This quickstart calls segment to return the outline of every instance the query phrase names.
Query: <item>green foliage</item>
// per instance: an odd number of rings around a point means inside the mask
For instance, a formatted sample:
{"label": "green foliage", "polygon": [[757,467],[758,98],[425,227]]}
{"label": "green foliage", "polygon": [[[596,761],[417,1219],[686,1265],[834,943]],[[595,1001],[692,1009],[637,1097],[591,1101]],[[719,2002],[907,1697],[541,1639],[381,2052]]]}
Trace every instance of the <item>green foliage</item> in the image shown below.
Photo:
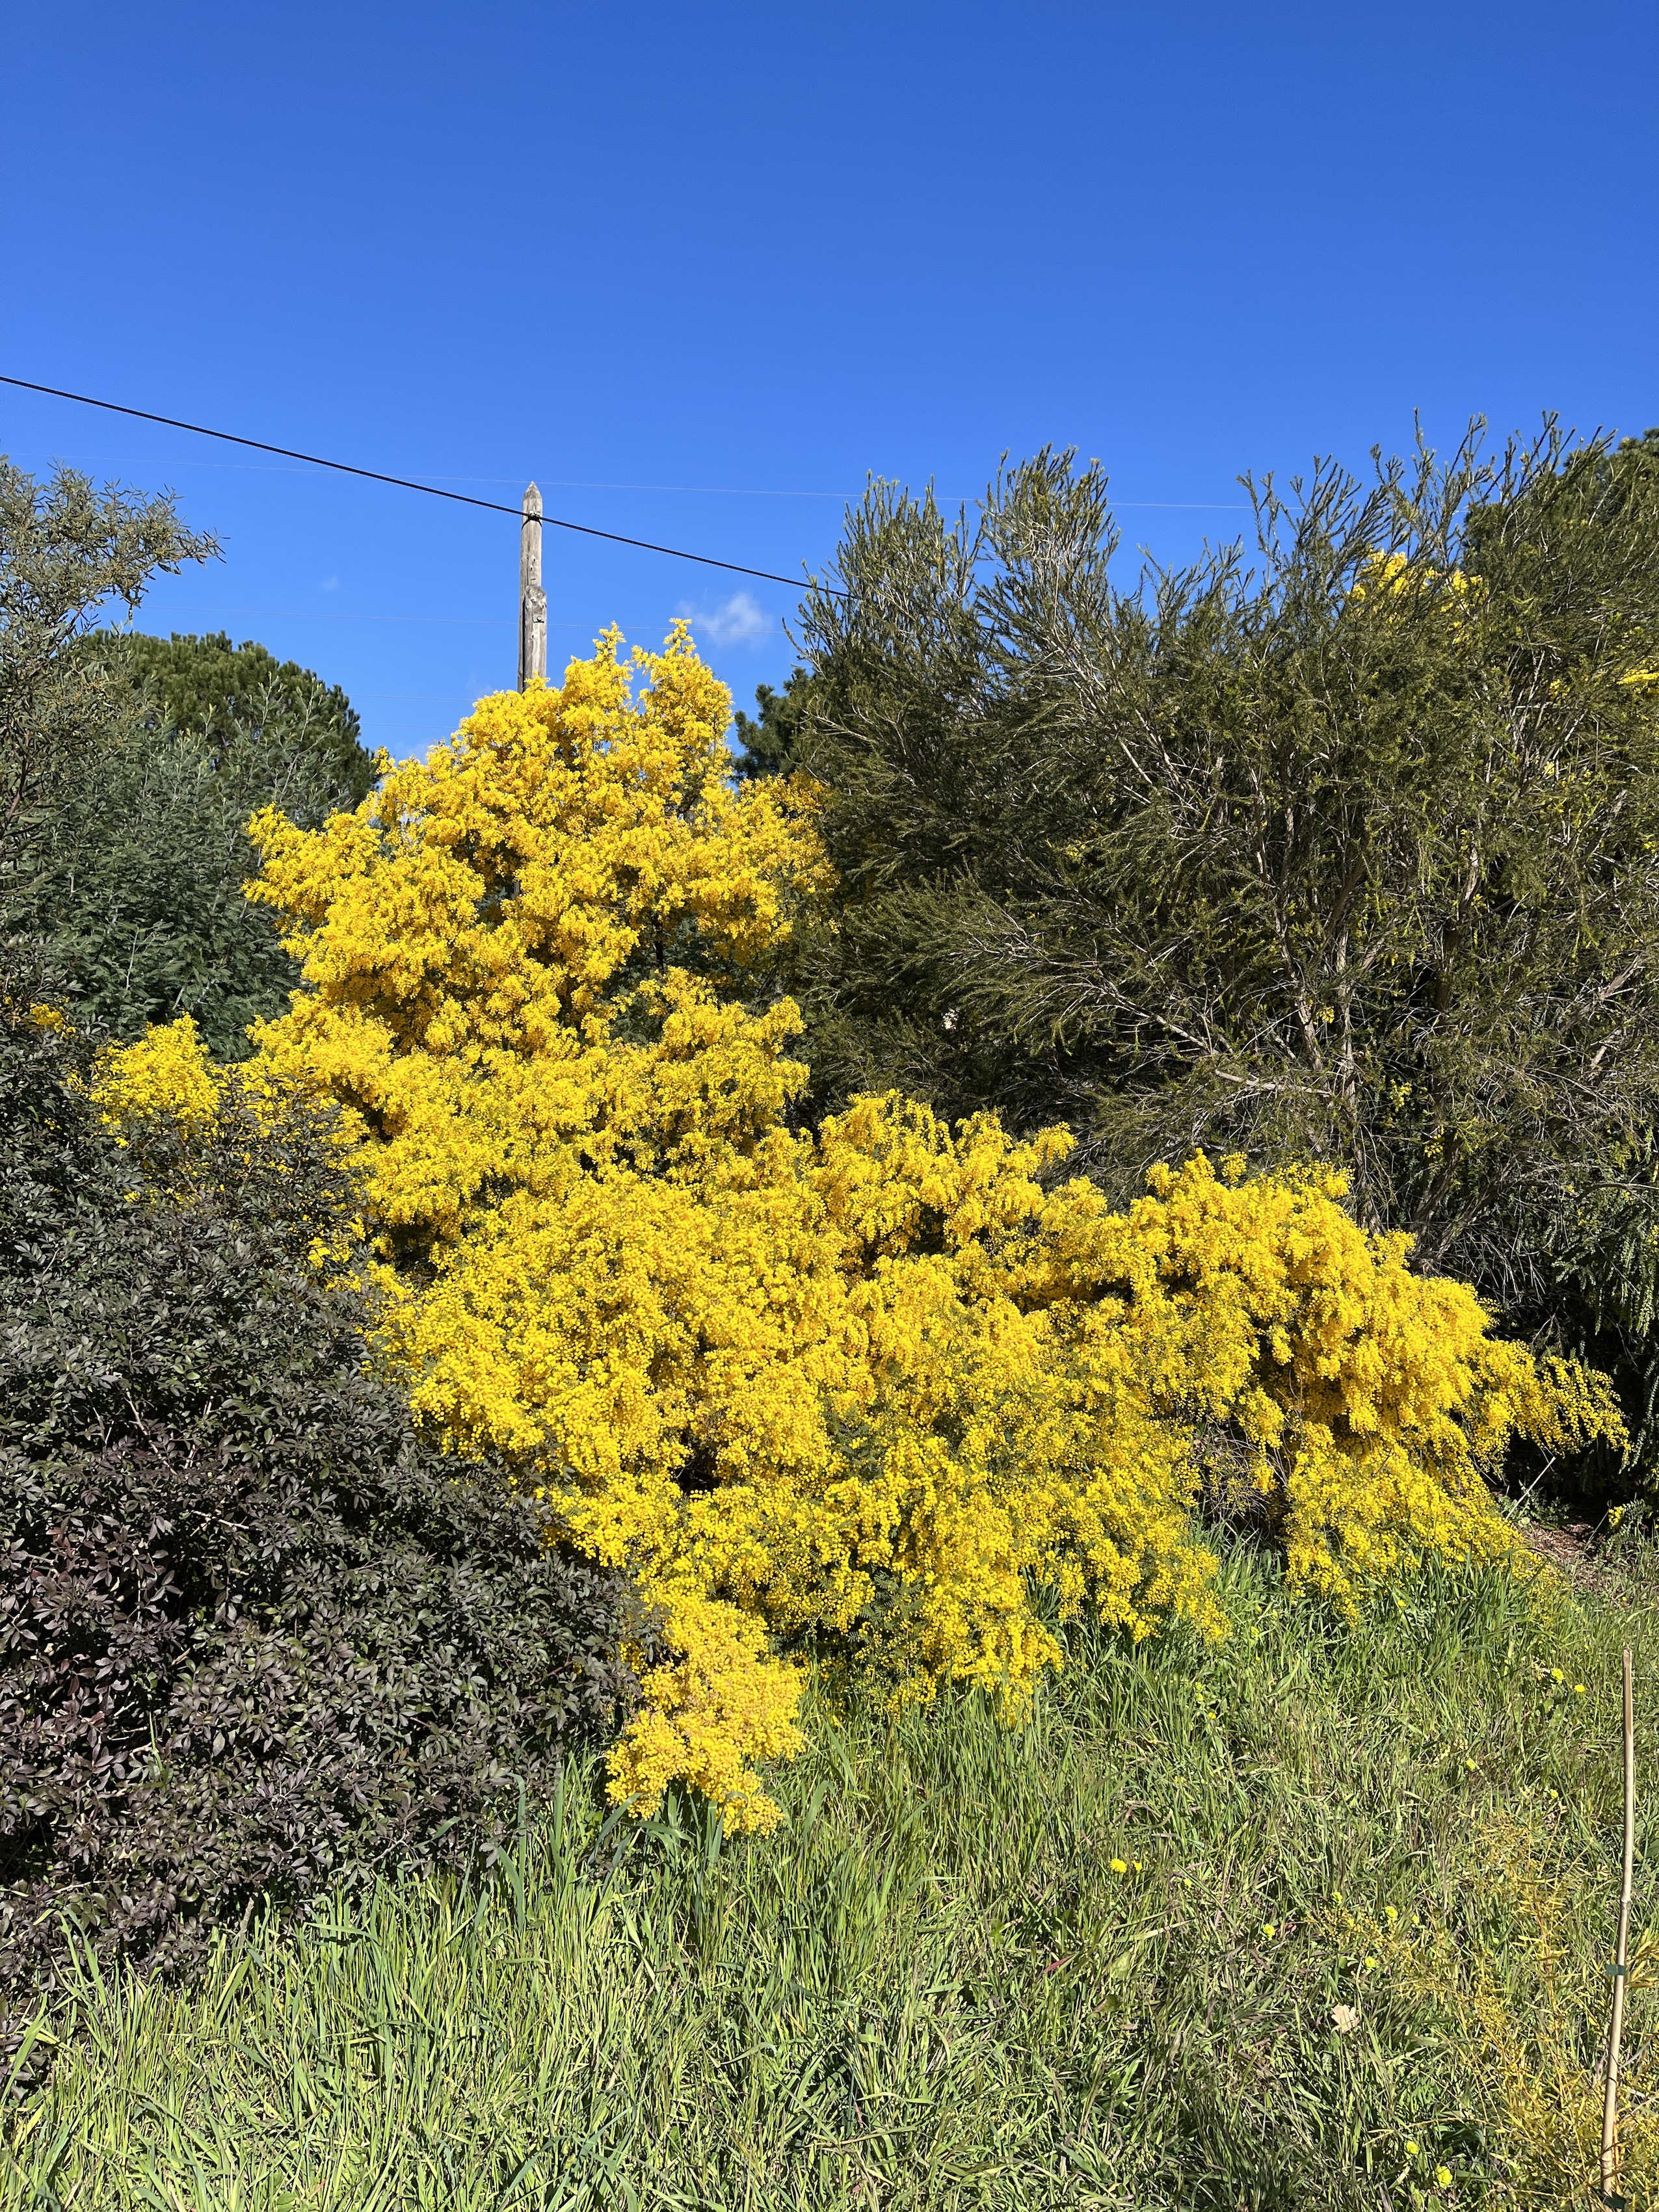
{"label": "green foliage", "polygon": [[148,501],[112,484],[99,495],[87,477],[64,467],[44,487],[0,455],[0,872],[14,872],[69,784],[85,776],[129,724],[130,685],[88,635],[112,599],[134,609],[155,572],[176,573],[183,564],[216,554],[215,538],[185,529],[170,495]]}
{"label": "green foliage", "polygon": [[198,635],[174,633],[167,639],[137,634],[112,640],[137,684],[157,700],[166,720],[182,734],[205,737],[219,748],[256,743],[280,731],[283,750],[306,756],[339,796],[337,805],[353,807],[367,795],[376,778],[374,758],[361,744],[361,720],[343,691],[292,661],[279,662],[267,648],[251,640],[234,647],[228,633]]}
{"label": "green foliage", "polygon": [[[1556,2078],[1542,2045],[1557,2035],[1580,2103],[1591,2102],[1614,1894],[1619,1644],[1636,1642],[1644,1769],[1659,1701],[1653,1592],[1542,1609],[1504,1577],[1433,1577],[1350,1628],[1285,1600],[1248,1548],[1231,1554],[1223,1590],[1235,1627],[1225,1648],[1086,1641],[1016,1734],[975,1696],[896,1717],[823,1681],[808,1711],[811,1749],[780,1781],[787,1826],[759,1845],[725,1838],[704,1819],[672,1810],[621,1853],[593,1793],[570,1791],[483,1895],[418,1879],[327,1908],[297,1939],[226,1940],[191,1991],[137,1991],[88,1978],[51,2013],[56,2070],[18,2106],[9,2203],[134,2208],[163,2203],[424,2207],[792,2212],[1127,2212],[1132,2205],[1207,2212],[1329,2212],[1447,2202],[1432,2176],[1445,2163],[1460,2206],[1568,2203],[1595,2169],[1551,2170],[1516,2131],[1485,2046],[1428,1984],[1445,1936]],[[1559,1891],[1571,1983],[1553,1996],[1539,1984],[1529,1895],[1496,1881],[1491,1844],[1502,1827],[1523,1836]],[[1640,2109],[1656,2064],[1644,1996],[1626,2039],[1631,2109]]]}
{"label": "green foliage", "polygon": [[248,1024],[283,1012],[299,981],[298,967],[283,950],[270,915],[245,900],[241,888],[259,866],[245,828],[254,811],[273,802],[302,826],[315,827],[333,810],[351,805],[360,777],[340,769],[331,715],[313,727],[308,706],[276,688],[234,705],[241,722],[222,714],[211,727],[175,727],[147,706],[100,760],[96,772],[66,791],[50,825],[39,838],[31,868],[0,914],[0,928],[49,946],[56,993],[75,1006],[79,1018],[131,1040],[149,1025],[191,1014],[217,1059],[239,1060],[249,1053]]}
{"label": "green foliage", "polygon": [[24,1014],[15,982],[0,1018],[0,1997],[16,1997],[64,1950],[66,1923],[97,1953],[187,1961],[215,1929],[261,1903],[280,1912],[397,1862],[460,1863],[496,1849],[524,1801],[544,1796],[569,1746],[601,1737],[635,1692],[620,1645],[652,1639],[623,1583],[550,1549],[540,1510],[488,1467],[446,1457],[413,1438],[403,1403],[369,1376],[362,1297],[322,1279],[313,1242],[348,1237],[347,1195],[325,1127],[307,1116],[229,1105],[183,1157],[170,1124],[146,1134],[147,1177],[90,1117],[74,1034]]}
{"label": "green foliage", "polygon": [[362,798],[375,774],[344,693],[250,641],[234,648],[228,635],[149,637],[93,630],[112,597],[135,606],[151,574],[214,552],[214,541],[184,531],[168,499],[145,502],[114,489],[96,495],[86,479],[65,470],[46,488],[0,462],[0,936],[50,948],[56,993],[75,1004],[80,1018],[131,1039],[150,1024],[191,1013],[221,1059],[246,1055],[249,1023],[282,1012],[299,977],[267,913],[247,907],[240,885],[258,866],[243,827],[254,811],[274,801],[307,825]]}
{"label": "green foliage", "polygon": [[781,691],[764,684],[757,688],[757,717],[750,717],[740,709],[734,715],[734,728],[740,749],[735,759],[736,772],[743,778],[788,775],[799,766],[799,746],[805,722],[812,679],[805,669],[794,668]]}
{"label": "green foliage", "polygon": [[1049,453],[998,479],[975,526],[882,486],[851,520],[836,572],[852,596],[811,603],[812,689],[799,756],[835,793],[825,826],[844,901],[800,965],[815,1067],[836,1091],[900,1082],[953,1114],[989,1103],[1022,1127],[1063,1117],[1079,1134],[1090,1170],[1126,1196],[1153,1159],[1242,1149],[1260,1164],[1310,1155],[1344,1165],[1366,1224],[1411,1231],[1425,1267],[1462,1274],[1515,1320],[1560,1321],[1561,1269],[1591,1238],[1587,1197],[1642,1140],[1659,1079],[1659,688],[1641,679],[1659,664],[1659,475],[1650,446],[1571,447],[1551,428],[1532,447],[1381,465],[1370,488],[1326,465],[1290,494],[1253,484],[1259,542],[1120,587],[1105,479]]}

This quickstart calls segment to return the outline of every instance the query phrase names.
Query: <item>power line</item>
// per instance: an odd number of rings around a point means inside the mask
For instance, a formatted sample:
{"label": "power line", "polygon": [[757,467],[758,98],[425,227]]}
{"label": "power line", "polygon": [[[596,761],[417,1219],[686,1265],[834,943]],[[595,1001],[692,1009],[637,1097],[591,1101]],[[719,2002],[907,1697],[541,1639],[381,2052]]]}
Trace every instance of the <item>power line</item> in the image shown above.
{"label": "power line", "polygon": [[[414,480],[404,478],[122,404],[0,374],[0,383],[218,440],[309,465],[510,516],[521,522],[526,519],[521,509]],[[811,578],[792,578],[711,556],[666,546],[547,515],[533,519],[563,530],[786,585],[798,592],[813,587]]]}
{"label": "power line", "polygon": [[[774,487],[696,486],[641,483],[634,481],[538,478],[552,489],[611,489],[652,494],[681,494],[701,496],[738,496],[775,499],[831,500],[851,505],[863,495],[856,491],[830,491]],[[1250,512],[1249,502],[1115,499],[1112,502],[1115,509],[1207,512]],[[185,461],[183,466],[272,473],[304,473],[303,470],[258,471],[257,465]],[[517,481],[514,477],[451,474],[439,479],[440,483],[486,483],[505,484]],[[935,501],[941,507],[971,505],[980,497],[977,494],[945,494],[934,490]],[[137,460],[137,457],[106,457],[100,465],[111,466]],[[51,388],[29,386],[24,388],[47,390]]]}

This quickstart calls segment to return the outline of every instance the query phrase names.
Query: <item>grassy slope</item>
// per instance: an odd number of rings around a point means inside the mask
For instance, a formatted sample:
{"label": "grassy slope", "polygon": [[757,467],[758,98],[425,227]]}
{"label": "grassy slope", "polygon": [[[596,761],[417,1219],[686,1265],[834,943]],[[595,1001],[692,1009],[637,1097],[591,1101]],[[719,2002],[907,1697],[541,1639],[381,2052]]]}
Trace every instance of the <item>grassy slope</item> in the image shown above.
{"label": "grassy slope", "polygon": [[[191,2207],[775,2207],[1399,2206],[1423,2201],[1560,2203],[1582,2179],[1600,2108],[1594,2073],[1615,1889],[1617,1666],[1625,1636],[1637,1643],[1639,1712],[1659,1717],[1653,1604],[1637,1583],[1589,1601],[1529,1599],[1503,1579],[1433,1578],[1352,1629],[1280,1598],[1262,1564],[1239,1553],[1226,1570],[1233,1633],[1224,1646],[1088,1644],[1020,1734],[969,1701],[891,1723],[859,1703],[836,1717],[819,1692],[810,1752],[782,1780],[790,1826],[771,1841],[727,1845],[691,1816],[633,1832],[605,1877],[586,1855],[599,1815],[584,1789],[481,1901],[405,1884],[295,1937],[231,1944],[195,1991],[88,1987],[67,2014],[51,2085],[17,2103],[0,2203]],[[1636,1999],[1630,2095],[1640,2134],[1646,2024]]]}

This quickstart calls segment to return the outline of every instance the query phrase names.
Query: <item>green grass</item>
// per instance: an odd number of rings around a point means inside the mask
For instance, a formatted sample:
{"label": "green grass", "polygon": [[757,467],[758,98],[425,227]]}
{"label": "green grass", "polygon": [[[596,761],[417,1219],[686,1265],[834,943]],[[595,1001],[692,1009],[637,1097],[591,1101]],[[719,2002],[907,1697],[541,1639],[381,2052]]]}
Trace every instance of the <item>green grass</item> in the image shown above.
{"label": "green grass", "polygon": [[[1635,1640],[1645,1753],[1659,1692],[1644,1589],[1541,1605],[1502,1577],[1428,1577],[1353,1627],[1281,1596],[1270,1568],[1243,1551],[1226,1567],[1230,1640],[1204,1648],[1182,1634],[1141,1650],[1085,1638],[1027,1729],[1010,1733],[975,1698],[890,1722],[872,1704],[814,1692],[811,1750],[779,1779],[788,1826],[770,1840],[728,1842],[696,1811],[608,1832],[590,1776],[481,1895],[411,1881],[326,1911],[306,1930],[228,1940],[192,1988],[86,1979],[54,2014],[55,2064],[13,2107],[0,2205],[209,2208],[770,2208],[1338,2207],[1446,2201],[1433,2169],[1449,2168],[1454,2203],[1557,2202],[1577,2148],[1527,2142],[1504,2071],[1534,2065],[1589,2101],[1616,1883],[1618,1650]],[[1480,1990],[1515,2027],[1514,2050],[1470,2025]],[[1630,2095],[1638,2109],[1650,2069],[1638,2046]],[[1541,1925],[1569,1965],[1540,1966]]]}

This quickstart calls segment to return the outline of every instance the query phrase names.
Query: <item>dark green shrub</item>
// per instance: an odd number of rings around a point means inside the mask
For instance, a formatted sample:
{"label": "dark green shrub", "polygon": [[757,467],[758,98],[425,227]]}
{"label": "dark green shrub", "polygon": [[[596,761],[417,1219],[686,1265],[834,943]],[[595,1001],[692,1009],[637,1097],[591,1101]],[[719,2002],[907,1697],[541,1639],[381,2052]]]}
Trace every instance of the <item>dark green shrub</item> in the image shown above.
{"label": "dark green shrub", "polygon": [[128,1040],[188,1012],[218,1060],[245,1058],[250,1024],[283,1012],[300,978],[269,911],[247,902],[241,886],[259,866],[246,826],[252,814],[270,804],[307,827],[357,803],[374,778],[374,762],[356,740],[357,720],[342,692],[251,642],[233,651],[227,636],[157,638],[104,635],[92,639],[105,676],[126,699],[125,716],[78,775],[65,778],[52,810],[35,823],[25,860],[0,896],[0,935],[48,947],[54,990],[81,1019]]}
{"label": "dark green shrub", "polygon": [[650,1646],[650,1631],[622,1579],[551,1549],[535,1507],[490,1467],[441,1456],[412,1434],[398,1396],[367,1371],[362,1297],[323,1283],[307,1255],[319,1230],[340,1233],[347,1199],[322,1127],[295,1113],[273,1129],[232,1107],[185,1163],[159,1130],[143,1170],[100,1129],[74,1085],[78,1041],[27,1018],[15,989],[0,1017],[0,1988],[19,1992],[46,1969],[71,1923],[101,1952],[186,1962],[210,1930],[262,1900],[291,1911],[325,1884],[363,1879],[392,1863],[488,1860],[524,1803],[546,1790],[566,1749],[611,1729],[637,1689],[622,1650]]}

